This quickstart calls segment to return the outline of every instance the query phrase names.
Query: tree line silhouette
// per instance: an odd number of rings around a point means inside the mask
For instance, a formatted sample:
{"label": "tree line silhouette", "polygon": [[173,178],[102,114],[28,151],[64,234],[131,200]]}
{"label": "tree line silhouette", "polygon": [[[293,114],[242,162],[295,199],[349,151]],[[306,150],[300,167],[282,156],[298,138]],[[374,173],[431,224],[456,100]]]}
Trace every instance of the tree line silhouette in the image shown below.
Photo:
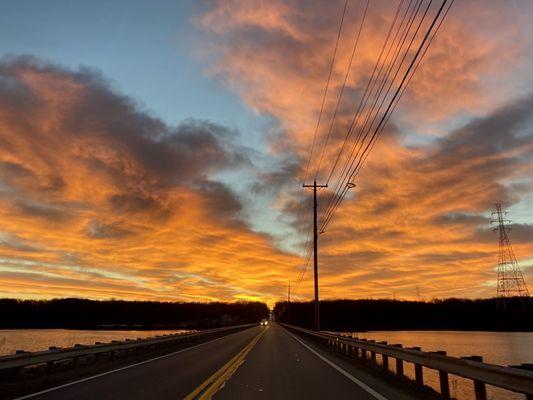
{"label": "tree line silhouette", "polygon": [[[497,302],[497,298],[472,300],[466,299],[452,298],[425,302],[420,301],[382,300],[330,300],[320,301],[320,317],[321,329],[333,331],[397,330],[478,330],[501,331],[533,331],[533,298],[514,298],[506,299],[505,308]],[[291,302],[290,306],[286,301],[275,303],[274,314],[277,321],[288,323],[312,329],[314,322],[314,302]]]}
{"label": "tree line silhouette", "polygon": [[221,302],[201,303],[137,301],[106,300],[98,301],[85,299],[65,298],[66,299],[37,300],[0,299],[0,328],[54,328],[89,329],[187,329],[210,328],[238,324],[255,323],[269,315],[269,310],[266,304],[258,302],[245,302],[225,303]]}

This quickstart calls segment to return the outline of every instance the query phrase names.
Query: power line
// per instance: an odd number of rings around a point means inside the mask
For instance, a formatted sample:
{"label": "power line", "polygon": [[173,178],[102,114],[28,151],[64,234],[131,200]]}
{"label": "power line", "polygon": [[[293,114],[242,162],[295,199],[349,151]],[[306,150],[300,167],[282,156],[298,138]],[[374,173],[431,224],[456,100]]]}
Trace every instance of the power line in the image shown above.
{"label": "power line", "polygon": [[[441,5],[425,34],[402,79],[390,101],[387,108],[383,114],[372,135],[358,159],[356,166],[352,170],[353,164],[357,157],[352,162],[350,168],[351,172],[348,178],[347,182],[351,182],[354,176],[360,168],[364,160],[368,157],[369,149],[373,148],[373,144],[383,129],[384,125],[389,118],[398,101],[405,91],[406,83],[410,81],[413,75],[410,73],[415,71],[419,64],[420,54],[425,55],[426,51],[438,30],[433,31],[434,28],[445,7],[447,0],[444,0]],[[349,187],[347,185],[338,197],[333,207],[326,216],[321,228],[323,231],[331,219],[334,213],[344,198]],[[442,21],[446,16],[453,2],[452,1],[443,16],[441,22],[437,25],[437,29],[441,27]],[[369,132],[368,130],[361,144],[361,149]],[[418,31],[418,28],[411,42],[412,43]],[[382,101],[384,103],[385,96]],[[427,43],[428,47],[425,47]]]}
{"label": "power line", "polygon": [[[385,84],[397,60],[409,31],[421,5],[421,0],[418,1],[418,5],[411,0],[407,6],[392,40],[388,46],[389,38],[396,23],[398,12],[392,24],[373,72],[374,72],[367,86],[370,90],[366,90],[361,102],[362,107],[359,107],[350,127],[352,132],[356,121],[362,111],[366,108],[371,97],[373,96],[370,107],[367,109],[363,124],[360,127],[351,148],[351,150],[342,170],[339,181],[327,207],[323,221],[328,221],[329,215],[333,213],[349,188],[353,187],[349,180],[350,170],[358,156],[361,148],[368,135],[367,125],[372,115],[374,115],[370,127],[381,109],[382,103],[374,113]],[[388,62],[390,53],[393,48],[396,41],[411,7],[413,4],[413,8],[393,53],[392,61]],[[375,71],[380,63],[381,64],[376,79],[374,79]],[[387,46],[388,50],[382,63],[380,61]],[[390,85],[383,98],[382,104],[388,94]],[[383,69],[387,63],[389,65],[382,75]],[[375,84],[380,81],[374,95]],[[401,6],[397,11],[401,10]]]}
{"label": "power line", "polygon": [[[407,81],[393,107],[391,112],[387,117],[387,119],[384,124],[385,126],[395,109],[408,86],[409,85],[421,62],[424,58],[433,40],[437,34],[444,21],[455,0],[451,0],[449,5],[439,23],[423,52]],[[361,169],[363,164],[375,145],[376,141],[373,142],[369,152],[367,154],[363,160],[361,165],[355,174],[354,178],[357,176]]]}
{"label": "power line", "polygon": [[[321,106],[314,134],[311,150],[307,161],[306,170],[304,176],[303,185],[306,182],[309,171],[310,163],[314,150],[322,116],[332,74],[334,66],[343,25],[346,13],[348,2],[348,0],[345,0],[342,12],[338,30],[331,62],[321,104]],[[310,257],[310,251],[309,249],[309,256],[305,255],[304,258],[308,261],[304,261],[304,265],[298,281],[297,288],[298,288],[306,272]],[[297,213],[297,219],[299,213],[303,210],[303,193],[304,189],[303,186],[300,193],[299,210]],[[307,237],[306,249],[308,245],[310,250],[310,235],[311,222],[310,221]]]}
{"label": "power line", "polygon": [[335,61],[343,24],[348,2],[348,0],[345,0],[336,40],[333,54],[328,74],[326,85],[323,96],[320,110],[314,134],[312,145],[307,164],[306,171],[304,178],[304,184],[307,180],[310,163],[314,150],[321,120],[325,102],[327,95],[328,90]]}
{"label": "power line", "polygon": [[337,156],[332,169],[328,178],[325,182],[329,183],[340,159],[342,152],[344,149],[350,136],[353,131],[353,127],[357,117],[359,115],[362,105],[375,74],[377,67],[379,64],[387,43],[400,11],[403,4],[405,0],[401,0],[397,8],[395,15],[388,32],[384,43],[381,49],[378,59],[375,64],[370,78],[367,84],[356,111],[349,127],[340,150]]}
{"label": "power line", "polygon": [[[403,2],[401,2],[382,48],[371,77],[368,83],[363,96],[349,128],[348,137],[354,132],[355,124],[364,109],[365,110],[374,90],[377,81],[386,79],[382,75],[383,68],[386,64],[391,50],[403,24],[413,1],[411,0],[407,7],[398,27],[398,29],[390,45],[388,45],[390,37],[396,23],[397,18]],[[365,123],[359,130],[356,136],[349,155],[342,170],[341,175],[327,209],[326,215],[339,192],[339,191],[343,186],[346,171],[356,149],[367,121],[375,106],[376,99],[372,103],[372,107],[366,113]],[[381,62],[384,51],[388,46],[389,48],[382,64]],[[374,98],[378,99],[378,93],[374,94]],[[377,76],[375,75],[377,67],[381,64],[377,72]],[[333,166],[332,173],[333,171],[336,165]]]}
{"label": "power line", "polygon": [[360,25],[356,35],[351,55],[346,71],[343,82],[336,104],[333,114],[332,118],[322,150],[317,169],[315,176],[316,180],[320,169],[325,151],[327,147],[333,128],[334,124],[338,111],[344,92],[354,58],[366,17],[369,5],[369,0],[367,0],[364,10]]}

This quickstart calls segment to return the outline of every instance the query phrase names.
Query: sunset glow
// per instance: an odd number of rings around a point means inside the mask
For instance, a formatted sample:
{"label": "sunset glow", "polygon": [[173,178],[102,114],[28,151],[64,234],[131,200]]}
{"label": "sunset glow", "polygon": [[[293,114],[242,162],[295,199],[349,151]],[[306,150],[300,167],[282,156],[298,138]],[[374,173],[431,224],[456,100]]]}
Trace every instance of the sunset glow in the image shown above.
{"label": "sunset glow", "polygon": [[[108,9],[111,18],[98,22],[110,41],[94,50],[80,21],[58,24],[44,3],[35,15],[47,14],[46,29],[37,24],[18,39],[0,34],[0,196],[0,297],[31,298],[76,297],[175,301],[260,300],[272,305],[287,294],[287,284],[296,285],[304,260],[307,227],[311,217],[310,192],[305,192],[303,213],[298,204],[342,6],[341,2],[282,0],[264,2],[231,0],[149,11],[147,26],[137,24],[145,6],[123,5]],[[495,202],[503,203],[513,221],[510,239],[527,283],[533,287],[533,92],[532,3],[520,1],[457,1],[356,181],[356,185],[320,238],[320,289],[322,298],[396,298],[491,297],[495,295],[498,238],[489,223]],[[371,1],[357,52],[319,175],[328,173],[380,49],[394,11],[390,1]],[[366,3],[354,1],[349,4],[325,108],[322,136],[327,129],[350,57],[352,42]],[[13,1],[9,12],[0,18],[0,30],[16,26],[22,12]],[[293,297],[307,300],[312,297],[312,274],[308,270]],[[72,6],[62,18],[82,18],[98,4]],[[126,56],[111,67],[119,48]]]}

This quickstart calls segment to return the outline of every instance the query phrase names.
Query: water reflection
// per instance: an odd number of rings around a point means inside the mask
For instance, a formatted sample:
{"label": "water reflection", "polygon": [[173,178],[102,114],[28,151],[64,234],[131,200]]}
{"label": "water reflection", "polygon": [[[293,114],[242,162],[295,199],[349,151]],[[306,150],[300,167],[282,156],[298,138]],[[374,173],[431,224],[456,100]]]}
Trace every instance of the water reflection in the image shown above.
{"label": "water reflection", "polygon": [[[366,339],[373,339],[377,341],[386,341],[390,344],[400,343],[405,347],[419,346],[424,351],[430,351],[445,350],[448,355],[458,357],[476,355],[482,356],[484,362],[501,365],[514,365],[533,362],[533,332],[490,332],[468,331],[369,331],[367,332],[350,332],[355,336]],[[450,376],[450,389],[454,398],[461,399],[474,399],[473,385],[471,381],[455,376]],[[523,399],[524,396],[488,386],[487,390],[488,398],[506,400]],[[438,373],[424,368],[424,377],[427,384],[438,389]],[[414,369],[411,364],[405,363],[405,372],[407,376],[414,378]],[[394,371],[394,363],[390,363],[392,371]]]}
{"label": "water reflection", "polygon": [[77,343],[82,344],[93,344],[96,342],[110,342],[113,340],[120,340],[153,337],[158,335],[188,332],[185,330],[144,330],[122,331],[96,330],[75,330],[53,329],[16,329],[12,330],[0,330],[0,355],[14,354],[16,350],[34,351],[47,350],[49,346],[64,347],[70,347]]}

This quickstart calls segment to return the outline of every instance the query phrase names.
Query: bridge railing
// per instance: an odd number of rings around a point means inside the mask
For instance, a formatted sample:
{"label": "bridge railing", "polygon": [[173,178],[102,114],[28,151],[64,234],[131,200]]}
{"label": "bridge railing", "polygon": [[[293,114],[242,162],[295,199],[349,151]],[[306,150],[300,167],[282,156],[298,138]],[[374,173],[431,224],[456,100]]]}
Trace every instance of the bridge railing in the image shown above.
{"label": "bridge railing", "polygon": [[101,343],[97,342],[93,345],[85,345],[77,344],[69,348],[61,348],[51,347],[47,351],[29,352],[19,351],[12,355],[0,356],[0,379],[18,374],[25,369],[34,370],[34,372],[42,372],[60,366],[69,366],[85,364],[95,361],[99,358],[116,358],[139,352],[190,342],[195,342],[245,329],[256,324],[246,324],[186,333],[171,334],[149,338],[139,338],[135,340],[127,339],[123,341],[114,341],[110,343]]}
{"label": "bridge railing", "polygon": [[389,373],[389,358],[394,358],[396,365],[396,375],[404,378],[404,362],[414,363],[415,381],[418,386],[423,387],[424,383],[423,367],[438,371],[441,396],[446,399],[450,399],[449,374],[456,375],[473,381],[475,400],[487,400],[486,384],[524,394],[528,400],[533,400],[533,371],[531,371],[532,364],[524,364],[512,367],[483,363],[481,357],[477,356],[459,358],[447,356],[445,351],[429,352],[421,351],[420,347],[403,348],[401,344],[387,344],[387,342],[376,342],[372,340],[359,339],[332,333],[314,331],[290,325],[282,324],[287,328],[321,341],[333,351],[340,352],[352,357],[373,362],[377,365],[377,354],[381,359],[383,368]]}

